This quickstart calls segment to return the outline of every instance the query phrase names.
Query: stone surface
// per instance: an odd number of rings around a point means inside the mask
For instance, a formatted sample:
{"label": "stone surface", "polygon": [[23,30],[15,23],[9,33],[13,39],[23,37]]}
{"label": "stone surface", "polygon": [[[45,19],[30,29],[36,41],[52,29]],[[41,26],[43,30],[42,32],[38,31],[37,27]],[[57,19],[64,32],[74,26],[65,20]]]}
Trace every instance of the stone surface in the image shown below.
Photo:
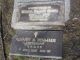
{"label": "stone surface", "polygon": [[35,57],[49,58],[53,58],[60,59],[62,58],[62,45],[63,35],[63,31],[17,31],[17,35],[16,33],[15,37],[13,37],[12,42],[10,55],[24,56]]}
{"label": "stone surface", "polygon": [[70,9],[71,5],[71,3],[70,5],[71,0],[65,0],[65,21],[68,21],[70,18],[70,11],[71,7]]}
{"label": "stone surface", "polygon": [[[13,11],[13,17],[12,17],[12,26],[14,29],[25,29],[25,30],[32,30],[33,28],[34,30],[48,29],[50,27],[51,28],[52,26],[54,26],[54,25],[64,25],[65,19],[66,18],[65,15],[67,15],[68,17],[69,13],[67,12],[67,14],[66,14],[65,9],[66,7],[65,6],[67,6],[67,4],[69,4],[69,3],[65,3],[65,2],[68,2],[68,1],[64,1],[64,0],[53,0],[53,1],[52,0],[40,0],[40,1],[34,0],[33,2],[32,0],[24,0],[22,1],[22,0],[19,1],[19,0],[18,0],[17,1],[15,0],[15,3],[14,3],[14,11]],[[64,2],[66,5],[64,5]],[[46,2],[44,3],[44,1]],[[39,27],[39,28],[36,28]],[[23,27],[23,26],[25,26]],[[28,26],[26,27],[26,26]],[[48,26],[50,26],[48,27]],[[28,3],[27,3],[28,2]],[[35,2],[35,3],[34,2]],[[68,6],[69,7],[69,6]],[[45,9],[44,8],[45,8]],[[69,9],[68,9],[69,10]],[[67,15],[68,14],[68,15]]]}
{"label": "stone surface", "polygon": [[[63,20],[59,18],[61,15],[59,12],[61,11],[59,9],[61,8],[59,6],[51,5],[53,6],[48,6],[44,5],[46,6],[31,6],[29,7],[25,6],[20,9],[21,12],[19,13],[21,14],[20,19],[19,21],[22,22],[20,21],[28,23],[27,22],[29,23],[30,22],[36,22],[37,25],[37,22],[51,22],[55,23],[53,22],[58,21],[60,20],[58,19]],[[27,8],[28,8],[28,9],[27,10]],[[34,25],[34,24],[33,23],[33,25]],[[39,24],[38,23],[38,25],[39,25]]]}

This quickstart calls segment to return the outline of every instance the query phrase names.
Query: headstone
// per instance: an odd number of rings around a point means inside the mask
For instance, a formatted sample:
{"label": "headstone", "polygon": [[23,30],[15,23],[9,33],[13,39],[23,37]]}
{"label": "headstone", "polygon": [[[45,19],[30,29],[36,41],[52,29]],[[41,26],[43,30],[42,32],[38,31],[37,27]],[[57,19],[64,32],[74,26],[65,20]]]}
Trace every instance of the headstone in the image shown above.
{"label": "headstone", "polygon": [[55,25],[56,26],[63,26],[65,25],[65,21],[69,19],[70,5],[70,0],[15,0],[14,3],[14,9],[13,13],[11,26],[16,30],[16,35],[12,38],[12,42],[10,51],[10,55],[25,56],[32,57],[47,58],[52,58],[61,59],[62,57],[62,47],[63,35],[63,31],[62,29],[58,30],[53,29]]}
{"label": "headstone", "polygon": [[36,30],[36,29],[39,30],[45,29],[45,30],[50,28],[51,30],[52,26],[57,25],[65,25],[65,21],[69,19],[70,7],[70,0],[15,0],[14,4],[14,8],[12,20],[12,24],[11,24],[14,29],[33,30],[33,29]]}
{"label": "headstone", "polygon": [[34,57],[38,57],[41,58],[39,57],[44,58],[52,58],[61,59],[62,57],[62,45],[63,35],[63,31],[18,31],[14,37],[13,36],[12,42],[10,55],[25,56]]}

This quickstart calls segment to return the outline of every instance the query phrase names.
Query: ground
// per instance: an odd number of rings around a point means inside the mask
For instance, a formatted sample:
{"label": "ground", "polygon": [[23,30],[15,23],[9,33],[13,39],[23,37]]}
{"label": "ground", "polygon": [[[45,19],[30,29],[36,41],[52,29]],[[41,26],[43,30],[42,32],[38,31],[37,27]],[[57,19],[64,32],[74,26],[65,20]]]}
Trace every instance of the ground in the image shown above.
{"label": "ground", "polygon": [[[80,0],[71,0],[71,6],[70,19],[71,20],[67,21],[65,27],[63,27],[64,31],[64,38],[63,45],[64,43],[63,49],[64,47],[63,51],[64,49],[63,59],[61,60],[80,60]],[[3,22],[3,29],[4,33],[3,31],[4,35],[5,45],[6,48],[5,48],[7,56],[7,60],[9,60],[9,54],[11,39],[13,35],[14,37],[15,32],[16,31],[12,29],[11,26],[11,20],[13,8],[13,0],[0,0],[0,6],[2,1],[2,6],[3,4],[2,9],[3,15],[2,13],[3,20],[2,18]],[[38,58],[34,59],[36,58],[22,57],[15,56],[14,60],[34,60],[32,59],[37,60],[38,60]],[[73,19],[76,18],[78,19]],[[0,57],[1,59],[1,54]],[[1,12],[1,8],[0,10]],[[1,17],[1,13],[0,15]],[[1,49],[0,51],[1,53]],[[43,58],[42,60],[44,60]]]}

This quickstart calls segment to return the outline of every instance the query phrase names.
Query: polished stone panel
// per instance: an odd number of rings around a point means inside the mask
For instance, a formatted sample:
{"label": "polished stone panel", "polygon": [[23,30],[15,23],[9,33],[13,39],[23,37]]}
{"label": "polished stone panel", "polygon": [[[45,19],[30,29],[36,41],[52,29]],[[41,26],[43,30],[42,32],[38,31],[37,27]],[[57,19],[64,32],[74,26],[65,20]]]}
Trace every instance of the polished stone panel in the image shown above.
{"label": "polished stone panel", "polygon": [[36,57],[51,58],[61,59],[62,57],[62,45],[63,35],[63,31],[17,31],[16,35],[13,37],[12,42],[10,54],[11,55],[23,56]]}

